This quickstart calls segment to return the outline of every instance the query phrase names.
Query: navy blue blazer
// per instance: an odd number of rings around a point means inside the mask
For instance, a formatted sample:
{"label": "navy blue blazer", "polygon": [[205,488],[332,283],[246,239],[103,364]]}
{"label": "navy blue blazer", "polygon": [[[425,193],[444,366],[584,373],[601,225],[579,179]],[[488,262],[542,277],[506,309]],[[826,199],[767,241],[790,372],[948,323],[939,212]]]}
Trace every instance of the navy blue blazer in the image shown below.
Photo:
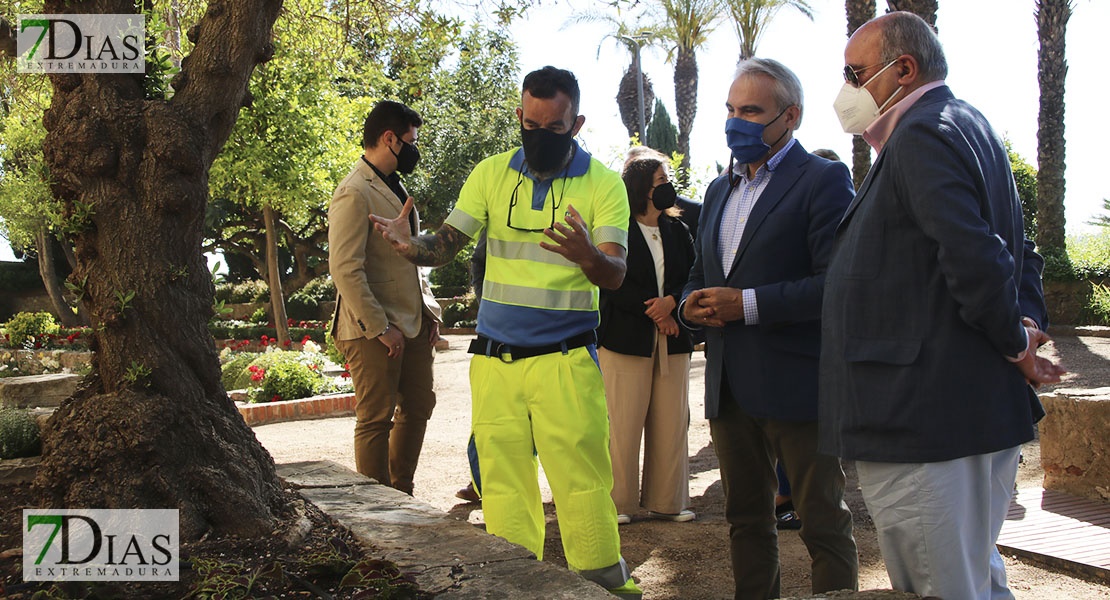
{"label": "navy blue blazer", "polygon": [[755,290],[760,321],[756,326],[734,321],[721,328],[706,328],[706,418],[716,418],[721,400],[722,379],[726,374],[733,401],[753,417],[795,421],[817,420],[817,389],[820,334],[819,321],[825,270],[834,231],[854,193],[846,165],[811,155],[797,141],[784,157],[750,213],[734,262],[725,273],[718,249],[720,223],[730,190],[727,174],[715,179],[707,189],[697,236],[697,257],[682,298],[700,288],[724,286]]}
{"label": "navy blue blazer", "polygon": [[[629,224],[627,263],[626,275],[620,288],[613,290],[602,289],[600,297],[600,324],[598,330],[598,345],[617,353],[651,358],[655,344],[657,328],[652,320],[645,313],[645,301],[658,296],[658,280],[654,260],[641,230],[633,215]],[[694,259],[694,249],[689,231],[683,221],[665,214],[660,216],[658,222],[664,253],[664,294],[672,296],[677,304],[673,315],[677,319],[677,307]],[[693,352],[693,342],[687,328],[679,321],[680,334],[676,337],[668,337],[668,355]]]}
{"label": "navy blue blazer", "polygon": [[1004,357],[1019,355],[1027,343],[1019,318],[1029,315],[1043,328],[1048,326],[1040,279],[1043,262],[1023,235],[1022,212],[1005,147],[981,113],[942,87],[927,92],[902,116],[871,169],[837,231],[825,289],[821,378],[820,450],[847,458],[888,462],[937,462],[1010,448],[1030,440],[1041,408],[1018,368]]}

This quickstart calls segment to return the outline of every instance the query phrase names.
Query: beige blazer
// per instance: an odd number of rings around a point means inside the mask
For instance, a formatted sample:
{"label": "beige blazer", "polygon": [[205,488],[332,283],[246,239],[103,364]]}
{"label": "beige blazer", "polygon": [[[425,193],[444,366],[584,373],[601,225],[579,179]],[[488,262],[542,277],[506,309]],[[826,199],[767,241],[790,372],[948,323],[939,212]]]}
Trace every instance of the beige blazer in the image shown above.
{"label": "beige blazer", "polygon": [[[441,310],[432,293],[428,282],[415,265],[398,255],[372,226],[369,215],[374,214],[393,219],[400,214],[402,204],[394,193],[366,162],[360,158],[350,173],[337,187],[328,210],[329,232],[329,269],[337,290],[337,304],[331,325],[332,337],[341,340],[378,337],[390,323],[409,339],[419,334],[422,313],[441,321]],[[419,232],[419,216],[415,215]]]}

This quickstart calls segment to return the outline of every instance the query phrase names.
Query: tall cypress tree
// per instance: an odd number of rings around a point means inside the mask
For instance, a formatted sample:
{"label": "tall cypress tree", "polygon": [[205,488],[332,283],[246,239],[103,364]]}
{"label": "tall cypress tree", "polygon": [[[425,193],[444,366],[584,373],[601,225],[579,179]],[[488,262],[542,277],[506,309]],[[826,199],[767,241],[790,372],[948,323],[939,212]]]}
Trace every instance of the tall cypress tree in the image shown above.
{"label": "tall cypress tree", "polygon": [[677,136],[678,132],[663,103],[656,97],[652,118],[646,129],[645,139],[645,145],[670,156],[678,150]]}

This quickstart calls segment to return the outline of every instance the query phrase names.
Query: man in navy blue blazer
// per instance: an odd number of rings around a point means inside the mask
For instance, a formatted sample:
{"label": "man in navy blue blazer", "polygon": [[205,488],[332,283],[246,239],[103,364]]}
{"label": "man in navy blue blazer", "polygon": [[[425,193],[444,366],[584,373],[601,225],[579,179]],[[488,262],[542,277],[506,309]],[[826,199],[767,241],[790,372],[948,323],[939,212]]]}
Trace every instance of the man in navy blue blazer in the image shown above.
{"label": "man in navy blue blazer", "polygon": [[710,184],[705,196],[696,243],[697,256],[683,295],[682,317],[687,326],[704,329],[706,336],[706,412],[724,489],[736,599],[779,598],[780,582],[775,509],[776,457],[783,463],[793,486],[793,501],[803,523],[800,534],[812,558],[812,592],[857,588],[858,562],[850,512],[843,500],[844,474],[837,458],[817,455],[817,393],[820,315],[825,271],[832,235],[854,193],[847,166],[809,154],[792,136],[802,119],[803,95],[798,78],[782,64],[765,58],[742,61],[728,95],[725,134],[732,156],[729,170]]}
{"label": "man in navy blue blazer", "polygon": [[980,112],[954,96],[944,82],[948,67],[938,38],[926,22],[909,12],[893,12],[868,22],[854,33],[845,49],[845,85],[834,104],[846,133],[861,134],[879,154],[838,228],[827,273],[822,322],[820,449],[855,461],[863,496],[875,524],[886,567],[894,588],[926,596],[965,600],[1014,598],[1007,588],[1004,566],[995,545],[1012,496],[1021,444],[1034,438],[1034,423],[1043,413],[1030,385],[1059,380],[1061,369],[1035,353],[1048,323],[1040,281],[1041,259],[1023,235],[1022,213],[1005,146]]}

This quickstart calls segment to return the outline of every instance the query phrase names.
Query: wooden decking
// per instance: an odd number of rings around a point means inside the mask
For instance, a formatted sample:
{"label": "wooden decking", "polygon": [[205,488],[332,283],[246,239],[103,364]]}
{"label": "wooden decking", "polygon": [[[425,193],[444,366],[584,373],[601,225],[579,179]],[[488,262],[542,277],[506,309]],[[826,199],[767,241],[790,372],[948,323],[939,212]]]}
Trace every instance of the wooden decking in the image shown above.
{"label": "wooden decking", "polygon": [[1037,488],[1019,490],[1012,503],[997,543],[1003,553],[1026,557],[1110,582],[1110,503],[1094,501],[1057,492]]}

